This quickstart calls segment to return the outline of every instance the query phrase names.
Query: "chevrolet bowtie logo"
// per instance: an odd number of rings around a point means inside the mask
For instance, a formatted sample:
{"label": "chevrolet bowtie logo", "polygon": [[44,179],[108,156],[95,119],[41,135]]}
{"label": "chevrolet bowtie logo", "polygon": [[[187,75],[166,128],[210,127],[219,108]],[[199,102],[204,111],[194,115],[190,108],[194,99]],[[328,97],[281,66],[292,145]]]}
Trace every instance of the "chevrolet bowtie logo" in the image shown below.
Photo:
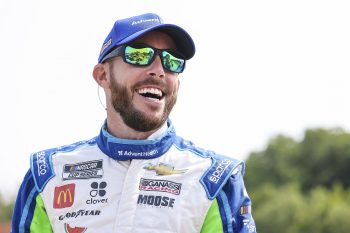
{"label": "chevrolet bowtie logo", "polygon": [[152,171],[155,171],[157,175],[161,176],[166,175],[178,174],[182,174],[186,172],[187,170],[188,169],[176,170],[173,168],[175,167],[167,164],[161,163],[157,164],[159,165],[155,165],[149,164],[143,167],[144,169]]}

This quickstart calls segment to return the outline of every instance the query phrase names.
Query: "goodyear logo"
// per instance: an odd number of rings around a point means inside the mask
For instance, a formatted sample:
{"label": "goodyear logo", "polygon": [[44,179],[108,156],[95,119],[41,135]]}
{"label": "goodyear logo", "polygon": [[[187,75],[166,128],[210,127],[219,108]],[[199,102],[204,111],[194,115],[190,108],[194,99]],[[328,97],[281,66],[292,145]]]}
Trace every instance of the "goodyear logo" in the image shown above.
{"label": "goodyear logo", "polygon": [[66,220],[71,218],[72,219],[85,216],[95,216],[100,215],[101,211],[99,210],[89,210],[81,209],[81,210],[70,212],[68,212],[62,215],[60,215],[58,219],[62,221],[62,220]]}

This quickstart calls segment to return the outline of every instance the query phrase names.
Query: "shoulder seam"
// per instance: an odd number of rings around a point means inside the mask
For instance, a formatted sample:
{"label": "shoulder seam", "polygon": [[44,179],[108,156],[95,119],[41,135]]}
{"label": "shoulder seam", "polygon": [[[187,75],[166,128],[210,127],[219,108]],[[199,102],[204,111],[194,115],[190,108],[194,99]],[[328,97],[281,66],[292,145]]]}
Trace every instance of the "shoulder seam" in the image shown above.
{"label": "shoulder seam", "polygon": [[227,181],[232,175],[236,175],[239,171],[243,173],[244,162],[236,159],[216,154],[211,157],[212,165],[207,169],[203,175],[200,180],[207,194],[208,199],[212,200],[216,197]]}
{"label": "shoulder seam", "polygon": [[69,145],[59,147],[45,150],[41,151],[31,154],[30,159],[30,165],[35,185],[35,186],[39,192],[42,192],[44,188],[51,178],[55,177],[55,173],[52,162],[52,156],[58,152],[69,152],[74,150],[84,145],[93,145],[97,143],[94,137],[93,139],[89,140],[80,141]]}

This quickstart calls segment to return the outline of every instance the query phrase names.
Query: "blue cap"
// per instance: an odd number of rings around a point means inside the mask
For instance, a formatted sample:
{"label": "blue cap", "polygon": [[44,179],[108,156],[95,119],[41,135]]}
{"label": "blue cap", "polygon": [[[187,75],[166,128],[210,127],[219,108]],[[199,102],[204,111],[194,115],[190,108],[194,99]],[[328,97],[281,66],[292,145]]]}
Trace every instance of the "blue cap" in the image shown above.
{"label": "blue cap", "polygon": [[187,60],[193,57],[195,53],[195,46],[193,41],[189,34],[185,30],[178,26],[173,24],[164,24],[162,19],[157,15],[153,13],[148,13],[128,18],[117,20],[113,26],[112,30],[108,35],[104,42],[98,59],[99,64],[102,60],[111,50],[120,45],[125,44],[134,40],[151,31],[160,31],[165,33],[169,35],[174,41],[177,47],[177,50],[183,54]]}

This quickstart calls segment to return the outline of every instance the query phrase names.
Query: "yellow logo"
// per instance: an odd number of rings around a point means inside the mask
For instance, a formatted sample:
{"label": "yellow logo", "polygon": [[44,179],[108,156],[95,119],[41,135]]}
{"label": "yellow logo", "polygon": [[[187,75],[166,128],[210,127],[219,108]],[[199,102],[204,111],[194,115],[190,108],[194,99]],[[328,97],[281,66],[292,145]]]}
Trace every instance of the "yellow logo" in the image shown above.
{"label": "yellow logo", "polygon": [[149,164],[143,167],[146,170],[155,171],[157,175],[161,176],[166,175],[178,174],[182,174],[186,172],[189,169],[176,170],[173,168],[175,167],[164,163],[158,163],[160,164],[156,165]]}
{"label": "yellow logo", "polygon": [[75,184],[73,183],[74,184],[69,184],[58,187],[55,187],[54,198],[53,208],[64,208],[72,206],[74,201],[75,188]]}
{"label": "yellow logo", "polygon": [[61,199],[62,201],[61,195],[63,195],[63,202],[66,203],[67,201],[67,197],[69,194],[69,202],[72,202],[72,195],[70,190],[69,189],[64,191],[63,190],[59,192],[59,194],[57,200],[57,204],[60,205],[61,203]]}

